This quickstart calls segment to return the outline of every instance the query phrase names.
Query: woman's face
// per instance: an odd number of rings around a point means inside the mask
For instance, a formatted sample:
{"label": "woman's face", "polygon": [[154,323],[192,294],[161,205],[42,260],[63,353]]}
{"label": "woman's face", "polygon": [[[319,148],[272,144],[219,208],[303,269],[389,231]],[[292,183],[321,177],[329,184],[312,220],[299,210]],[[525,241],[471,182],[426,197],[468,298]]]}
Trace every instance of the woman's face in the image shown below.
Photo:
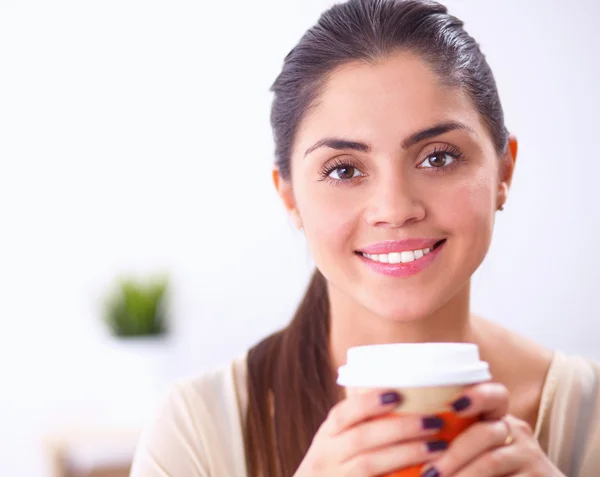
{"label": "woman's face", "polygon": [[444,87],[427,64],[417,56],[401,53],[372,64],[358,62],[347,65],[332,73],[322,94],[299,126],[292,154],[291,183],[276,177],[279,191],[286,205],[303,228],[313,259],[336,295],[387,319],[408,321],[429,315],[439,309],[461,290],[485,257],[491,240],[495,211],[503,204],[512,171],[512,154],[499,158],[484,122],[467,96],[457,88]]}

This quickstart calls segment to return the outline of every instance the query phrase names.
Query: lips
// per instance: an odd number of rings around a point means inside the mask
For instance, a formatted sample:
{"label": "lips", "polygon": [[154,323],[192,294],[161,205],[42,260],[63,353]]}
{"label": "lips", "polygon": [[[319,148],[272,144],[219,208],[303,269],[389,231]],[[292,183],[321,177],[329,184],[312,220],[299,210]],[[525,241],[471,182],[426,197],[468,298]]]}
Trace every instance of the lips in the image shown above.
{"label": "lips", "polygon": [[400,277],[413,275],[427,268],[435,259],[439,253],[440,248],[446,243],[445,239],[412,239],[408,240],[384,242],[367,246],[356,252],[366,264],[379,273],[390,276],[396,276]]}
{"label": "lips", "polygon": [[377,243],[362,247],[356,252],[370,255],[386,254],[395,253],[401,253],[405,251],[412,251],[430,249],[430,250],[439,245],[446,239],[440,238],[417,238],[413,239],[407,239],[399,241],[386,241]]}
{"label": "lips", "polygon": [[430,253],[435,248],[435,244],[434,247],[430,248],[421,249],[398,252],[394,252],[385,254],[371,254],[361,253],[365,257],[378,262],[394,264],[399,263],[408,263],[422,258]]}

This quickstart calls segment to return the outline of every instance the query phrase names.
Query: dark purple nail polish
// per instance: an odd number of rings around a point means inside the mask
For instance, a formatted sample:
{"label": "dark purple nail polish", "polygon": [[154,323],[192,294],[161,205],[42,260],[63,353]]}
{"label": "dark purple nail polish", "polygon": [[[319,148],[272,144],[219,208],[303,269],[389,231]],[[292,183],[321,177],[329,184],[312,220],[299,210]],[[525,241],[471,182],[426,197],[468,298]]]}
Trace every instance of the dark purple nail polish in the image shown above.
{"label": "dark purple nail polish", "polygon": [[426,472],[422,474],[422,477],[439,477],[440,475],[438,470],[432,467],[433,468],[429,468]]}
{"label": "dark purple nail polish", "polygon": [[443,428],[445,424],[443,419],[439,417],[435,416],[431,416],[433,417],[424,417],[422,420],[423,429],[428,430],[438,429],[442,429]]}
{"label": "dark purple nail polish", "polygon": [[429,452],[434,452],[446,450],[448,448],[448,444],[447,442],[443,440],[438,440],[440,441],[433,441],[427,442],[427,447]]}
{"label": "dark purple nail polish", "polygon": [[468,397],[464,396],[457,400],[453,403],[452,404],[453,409],[457,412],[460,412],[466,410],[471,404],[471,399]]}
{"label": "dark purple nail polish", "polygon": [[384,405],[395,404],[400,403],[401,399],[401,397],[399,393],[395,392],[388,392],[386,393],[385,393],[380,396],[381,404]]}

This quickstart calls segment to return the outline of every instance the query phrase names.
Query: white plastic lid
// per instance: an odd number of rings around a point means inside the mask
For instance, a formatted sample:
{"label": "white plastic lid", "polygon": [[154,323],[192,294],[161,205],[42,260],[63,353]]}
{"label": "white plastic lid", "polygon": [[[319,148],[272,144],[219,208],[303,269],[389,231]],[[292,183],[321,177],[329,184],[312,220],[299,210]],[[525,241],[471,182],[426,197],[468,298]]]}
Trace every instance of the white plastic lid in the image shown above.
{"label": "white plastic lid", "polygon": [[478,347],[474,344],[456,343],[419,343],[417,344],[391,344],[364,346],[350,348],[347,353],[347,363],[339,368],[337,383],[342,386],[354,387],[399,388],[462,385],[481,383],[491,379],[488,363],[480,360]]}

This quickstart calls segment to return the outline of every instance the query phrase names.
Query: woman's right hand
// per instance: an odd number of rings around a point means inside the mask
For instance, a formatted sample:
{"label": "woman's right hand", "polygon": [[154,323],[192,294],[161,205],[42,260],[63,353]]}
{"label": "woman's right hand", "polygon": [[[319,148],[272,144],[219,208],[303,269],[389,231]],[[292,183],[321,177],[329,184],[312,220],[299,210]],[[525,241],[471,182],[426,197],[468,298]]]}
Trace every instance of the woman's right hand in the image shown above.
{"label": "woman's right hand", "polygon": [[436,458],[447,446],[447,442],[432,440],[443,425],[443,421],[436,417],[422,417],[414,415],[399,415],[379,419],[394,410],[401,402],[401,396],[395,392],[371,392],[351,395],[334,406],[314,437],[313,441],[294,477],[373,477],[429,462]]}

